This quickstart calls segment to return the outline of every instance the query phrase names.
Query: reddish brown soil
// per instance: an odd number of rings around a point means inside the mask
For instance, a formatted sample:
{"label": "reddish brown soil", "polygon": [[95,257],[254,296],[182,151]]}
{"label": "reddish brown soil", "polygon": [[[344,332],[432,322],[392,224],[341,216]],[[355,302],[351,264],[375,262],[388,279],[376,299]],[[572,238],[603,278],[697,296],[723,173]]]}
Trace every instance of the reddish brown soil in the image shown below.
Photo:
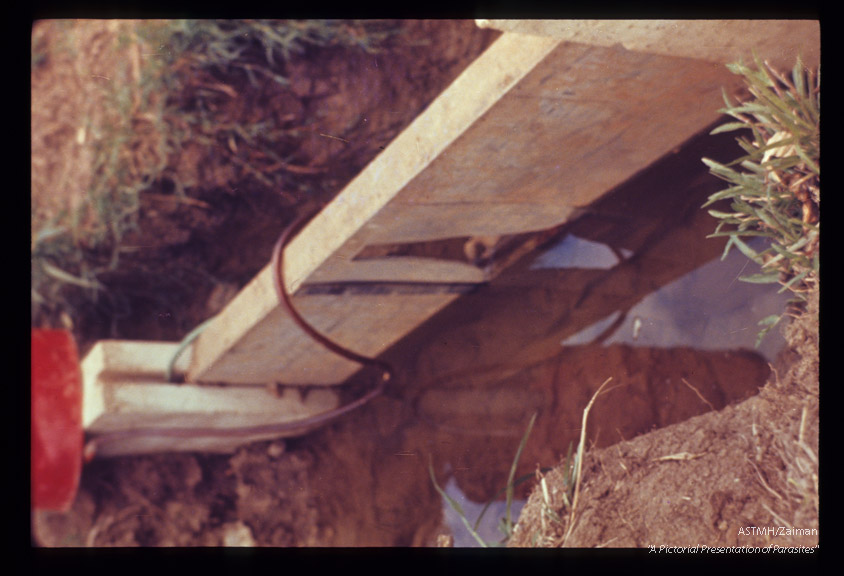
{"label": "reddish brown soil", "polygon": [[[818,546],[818,418],[819,414],[817,304],[817,293],[807,315],[788,328],[789,349],[781,355],[776,371],[759,394],[736,404],[610,447],[587,450],[583,463],[581,498],[574,515],[574,524],[567,539],[572,510],[562,503],[564,468],[557,468],[547,474],[549,501],[536,489],[524,509],[511,546],[632,547],[775,547],[782,551],[813,550]],[[547,511],[552,510],[561,521],[552,521]],[[596,402],[610,402],[613,392]]]}
{"label": "reddish brown soil", "polygon": [[[741,536],[739,528],[783,523],[798,528],[817,528],[817,469],[818,439],[817,315],[790,332],[791,351],[782,357],[776,377],[757,395],[770,370],[757,354],[587,345],[559,353],[559,339],[543,344],[536,326],[505,331],[519,311],[490,316],[484,323],[459,322],[447,333],[428,326],[406,344],[407,370],[417,384],[412,390],[393,389],[358,412],[304,438],[254,444],[230,456],[182,454],[96,460],[86,466],[77,500],[68,514],[40,512],[33,516],[33,541],[44,546],[431,546],[444,531],[441,500],[428,477],[429,464],[441,486],[452,476],[467,496],[484,502],[502,487],[528,417],[538,408],[542,411],[520,462],[519,475],[559,462],[569,441],[577,442],[583,406],[607,375],[624,385],[599,398],[592,413],[579,504],[567,546],[754,545],[815,546],[818,536]],[[296,165],[321,167],[316,173],[300,177],[310,185],[310,197],[295,189],[268,192],[196,143],[185,144],[179,156],[169,160],[191,202],[173,200],[173,183],[159,182],[142,195],[139,228],[129,243],[146,248],[126,256],[131,264],[108,277],[111,287],[134,287],[123,309],[86,309],[73,321],[82,350],[103,337],[175,341],[219,308],[267,262],[275,238],[303,202],[323,202],[331,198],[497,36],[466,21],[401,22],[402,32],[388,50],[374,55],[338,49],[318,50],[288,66],[292,89],[275,98],[266,85],[258,91],[239,86],[238,98],[220,103],[234,121],[262,111],[290,118],[290,125],[311,127],[296,153]],[[71,174],[80,186],[61,188],[76,203],[84,192],[91,151],[77,139],[80,114],[98,122],[96,82],[118,70],[122,54],[113,48],[114,23],[79,22],[65,61],[48,60],[33,68],[33,199],[49,213],[64,200],[43,192]],[[466,356],[449,355],[449,339],[470,348],[479,335],[497,332],[501,340],[538,342],[532,355],[517,371],[505,365],[463,380],[447,376],[454,366],[467,365]],[[516,546],[561,545],[567,526],[561,471],[546,473],[552,509],[563,522],[549,521],[541,492],[533,489],[512,542]],[[64,38],[56,29],[69,23],[40,22],[32,32],[39,47]],[[318,136],[342,133],[347,143]],[[524,483],[519,491],[526,496],[537,483]]]}

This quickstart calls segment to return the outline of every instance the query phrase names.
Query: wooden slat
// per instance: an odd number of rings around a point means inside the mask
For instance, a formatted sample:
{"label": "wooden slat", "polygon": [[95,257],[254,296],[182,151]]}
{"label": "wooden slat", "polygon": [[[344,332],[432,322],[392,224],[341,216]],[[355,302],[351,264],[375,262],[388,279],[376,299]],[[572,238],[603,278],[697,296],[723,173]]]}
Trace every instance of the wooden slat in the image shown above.
{"label": "wooden slat", "polygon": [[[507,32],[463,74],[293,240],[285,254],[287,286],[302,314],[317,328],[342,345],[368,355],[377,355],[450,303],[471,285],[488,280],[488,272],[468,263],[416,257],[355,258],[367,246],[478,236],[491,237],[556,227],[717,119],[722,87],[732,91],[740,81],[722,66],[754,49],[762,58],[790,65],[798,51],[809,66],[818,63],[819,42],[818,22],[677,22],[535,21],[494,23]],[[341,384],[360,367],[327,351],[301,331],[278,304],[269,265],[227,307],[175,364],[175,374],[186,376],[190,384],[164,383],[164,373],[179,345],[166,343],[102,341],[83,360],[84,426],[95,437],[117,432],[120,440],[101,443],[101,453],[112,455],[179,450],[230,452],[245,442],[278,437],[278,432],[239,434],[232,429],[301,420],[339,405],[334,391],[289,387],[275,397],[264,384]],[[163,428],[192,429],[186,437],[154,433]],[[541,351],[542,342],[535,342],[530,353]]]}
{"label": "wooden slat", "polygon": [[[115,378],[141,378],[149,380],[159,379],[163,381],[168,365],[175,356],[179,346],[175,343],[157,342],[130,342],[114,340],[101,340],[90,350],[83,361],[83,365],[88,367],[91,372]],[[184,375],[190,363],[191,348],[187,346],[177,358],[173,368],[174,375]]]}
{"label": "wooden slat", "polygon": [[485,282],[486,278],[483,270],[467,263],[427,258],[405,256],[357,261],[342,260],[319,269],[309,278],[309,283],[366,282],[392,282],[431,283],[433,279],[445,284]]}
{"label": "wooden slat", "polygon": [[[720,64],[630,51],[619,47],[587,46],[542,37],[505,33],[291,242],[285,254],[285,276],[297,307],[326,335],[363,354],[376,355],[456,298],[452,291],[371,296],[297,294],[301,286],[323,280],[406,280],[410,266],[401,267],[400,258],[382,260],[375,275],[373,262],[353,259],[367,245],[410,242],[477,235],[489,236],[546,229],[563,223],[572,214],[644,168],[717,119],[724,87],[732,90],[739,81]],[[188,378],[196,381],[338,384],[354,373],[358,366],[337,357],[306,337],[278,305],[269,265],[240,293],[196,341]],[[427,271],[423,280],[436,284],[455,280],[454,268],[444,266]]]}
{"label": "wooden slat", "polygon": [[562,20],[477,20],[479,26],[510,32],[556,38],[561,40],[608,47],[618,44],[629,50],[672,56],[679,56],[724,63],[741,60],[752,62],[753,53],[775,65],[791,68],[799,54],[806,65],[818,66],[820,53],[820,30],[818,20],[771,20],[755,19],[733,20]]}
{"label": "wooden slat", "polygon": [[[296,388],[284,388],[277,393],[264,386],[219,386],[167,383],[162,376],[179,345],[153,342],[99,341],[82,361],[83,389],[83,428],[96,438],[132,430],[132,436],[123,435],[102,444],[97,453],[108,456],[149,452],[201,450],[208,452],[230,452],[240,445],[253,441],[285,436],[277,432],[250,434],[226,434],[234,429],[299,421],[337,407],[340,400],[335,392],[325,389],[310,390],[306,395]],[[191,437],[155,434],[165,428],[191,430]],[[188,356],[177,361],[175,374],[183,373],[189,361]]]}
{"label": "wooden slat", "polygon": [[[329,384],[341,383],[359,369],[358,364],[328,351],[315,342],[287,317],[282,309],[276,307],[262,321],[253,325],[243,341],[229,349],[222,361],[216,364],[206,380],[227,383],[279,382],[288,385]],[[428,318],[459,296],[459,292],[435,292],[419,294],[353,294],[296,296],[298,310],[316,328],[347,348],[369,354],[376,355],[385,350],[397,339],[411,330],[423,319]]]}
{"label": "wooden slat", "polygon": [[[320,272],[323,281],[336,279],[340,274],[345,280],[370,279],[371,262],[355,263],[352,258],[369,242],[364,236],[389,223],[385,220],[370,223],[371,219],[436,157],[497,102],[500,94],[510,89],[557,45],[557,41],[535,38],[522,42],[517,38],[505,37],[458,78],[448,90],[452,96],[437,99],[292,242],[285,254],[287,289],[293,293],[322,266],[328,269]],[[269,265],[239,294],[197,340],[189,378],[195,381],[252,382],[295,381],[310,373],[309,384],[334,384],[342,382],[357,370],[356,365],[327,352],[318,344],[311,341],[278,307]],[[362,324],[353,320],[344,323],[352,328],[348,334],[329,328],[328,335],[363,354],[376,355],[404,335],[407,331],[451,302],[457,295],[446,292],[378,301],[366,297],[357,308],[367,317],[381,319],[376,338],[370,338],[368,343],[358,341]],[[406,280],[396,260],[381,267],[385,270],[396,268],[393,279]],[[289,369],[303,357],[314,367],[310,370]],[[341,322],[346,304],[331,307],[342,316],[327,319],[333,323]],[[455,279],[447,273],[428,278],[435,282],[450,282]],[[341,263],[342,271],[332,272],[330,263]],[[304,298],[294,297],[296,306],[305,307]],[[319,320],[307,317],[318,328],[323,329]],[[442,232],[445,237],[460,232],[447,230]],[[390,226],[394,229],[407,225],[407,221]]]}

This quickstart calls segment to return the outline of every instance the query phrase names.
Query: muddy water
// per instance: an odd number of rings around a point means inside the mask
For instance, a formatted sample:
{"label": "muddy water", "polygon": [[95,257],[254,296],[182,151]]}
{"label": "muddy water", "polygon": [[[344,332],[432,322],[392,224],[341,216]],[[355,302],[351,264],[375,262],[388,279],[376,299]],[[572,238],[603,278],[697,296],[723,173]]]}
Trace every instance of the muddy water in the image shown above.
{"label": "muddy water", "polygon": [[[375,530],[406,534],[392,541],[401,545],[430,543],[441,517],[455,535],[455,545],[475,546],[458,517],[430,486],[429,464],[442,488],[463,506],[472,522],[488,500],[500,501],[486,512],[482,533],[494,541],[496,524],[504,514],[502,494],[513,458],[531,415],[537,413],[535,426],[519,462],[517,476],[529,475],[539,467],[555,466],[579,437],[583,410],[595,390],[610,376],[615,387],[594,405],[587,427],[588,446],[603,447],[744,399],[754,394],[769,375],[769,362],[784,342],[776,333],[755,350],[759,319],[783,309],[784,297],[773,287],[740,282],[737,277],[756,272],[739,253],[721,261],[724,241],[706,238],[716,223],[700,206],[721,186],[699,161],[702,156],[727,160],[738,155],[733,139],[704,135],[583,210],[580,217],[495,279],[457,301],[387,353],[400,371],[398,382],[382,402],[374,404],[375,421],[394,419],[374,442]],[[401,523],[415,524],[419,529],[409,537]],[[523,483],[516,496],[524,497],[532,482]],[[520,500],[511,512],[517,516]]]}
{"label": "muddy water", "polygon": [[[588,438],[599,448],[751,396],[768,375],[767,365],[785,343],[779,332],[768,335],[754,353],[759,319],[782,310],[786,298],[775,290],[736,281],[737,276],[747,273],[746,258],[735,253],[723,261],[715,259],[648,294],[627,310],[616,310],[560,341],[559,353],[508,375],[504,370],[498,380],[485,374],[455,376],[456,381],[441,380],[419,396],[417,414],[460,446],[457,453],[496,454],[495,474],[446,466],[446,493],[461,504],[467,517],[474,520],[484,513],[477,530],[488,543],[502,538],[496,526],[505,513],[505,504],[492,488],[504,486],[516,445],[533,411],[540,415],[518,473],[529,473],[529,464],[551,465],[579,438],[582,411],[598,384],[610,376],[620,387],[601,399],[592,412]],[[603,257],[608,269],[619,265],[617,255],[595,243],[569,236],[545,254],[566,255],[562,268],[597,268]],[[458,546],[477,546],[452,507],[444,502],[444,516]],[[516,499],[510,511],[516,519],[524,500]],[[467,438],[479,435],[501,441],[489,443]],[[485,503],[496,497],[497,503],[484,512]]]}

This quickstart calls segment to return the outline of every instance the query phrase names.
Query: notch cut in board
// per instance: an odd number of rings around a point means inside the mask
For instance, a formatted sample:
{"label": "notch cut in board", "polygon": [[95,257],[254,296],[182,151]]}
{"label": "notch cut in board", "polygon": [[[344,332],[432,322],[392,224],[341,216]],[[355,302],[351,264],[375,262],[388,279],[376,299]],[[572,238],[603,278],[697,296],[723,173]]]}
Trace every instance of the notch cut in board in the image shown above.
{"label": "notch cut in board", "polygon": [[[505,33],[483,54],[291,241],[285,253],[285,275],[297,309],[319,330],[343,346],[372,357],[379,354],[456,298],[454,292],[382,295],[297,294],[301,285],[336,281],[403,282],[414,272],[413,282],[448,283],[447,267],[432,265],[421,279],[413,266],[400,266],[400,259],[357,261],[353,260],[367,245],[414,242],[461,236],[516,234],[555,227],[716,120],[722,103],[722,88],[735,89],[739,81],[720,64],[562,42],[554,39]],[[301,331],[279,305],[273,287],[271,266],[264,268],[195,341],[189,380],[235,383],[278,382],[330,385],[345,382],[360,366],[327,351]]]}

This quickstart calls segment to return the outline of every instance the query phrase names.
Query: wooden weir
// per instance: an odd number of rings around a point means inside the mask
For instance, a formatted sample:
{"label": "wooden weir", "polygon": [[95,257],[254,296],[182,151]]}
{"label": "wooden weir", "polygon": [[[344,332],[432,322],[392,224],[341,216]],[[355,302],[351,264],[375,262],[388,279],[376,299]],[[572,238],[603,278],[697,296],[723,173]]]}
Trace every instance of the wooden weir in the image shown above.
{"label": "wooden weir", "polygon": [[[461,295],[461,288],[489,280],[487,271],[468,262],[416,257],[360,258],[361,251],[379,246],[471,237],[494,237],[548,229],[560,224],[718,119],[723,90],[735,91],[739,80],[723,64],[756,54],[792,64],[798,52],[809,66],[819,61],[819,25],[811,21],[483,21],[505,32],[292,240],[285,252],[285,276],[297,310],[316,328],[345,347],[375,357]],[[123,428],[154,428],[163,424],[224,428],[297,419],[338,404],[331,386],[345,383],[361,366],[329,351],[306,335],[279,304],[268,264],[202,332],[175,368],[188,381],[177,388],[159,378],[176,344],[101,341],[84,361],[86,429],[93,434]],[[111,447],[113,453],[166,450],[227,451],[252,438],[227,439],[223,436],[191,441],[166,437]],[[271,398],[264,388],[268,383],[330,387],[317,395]]]}

